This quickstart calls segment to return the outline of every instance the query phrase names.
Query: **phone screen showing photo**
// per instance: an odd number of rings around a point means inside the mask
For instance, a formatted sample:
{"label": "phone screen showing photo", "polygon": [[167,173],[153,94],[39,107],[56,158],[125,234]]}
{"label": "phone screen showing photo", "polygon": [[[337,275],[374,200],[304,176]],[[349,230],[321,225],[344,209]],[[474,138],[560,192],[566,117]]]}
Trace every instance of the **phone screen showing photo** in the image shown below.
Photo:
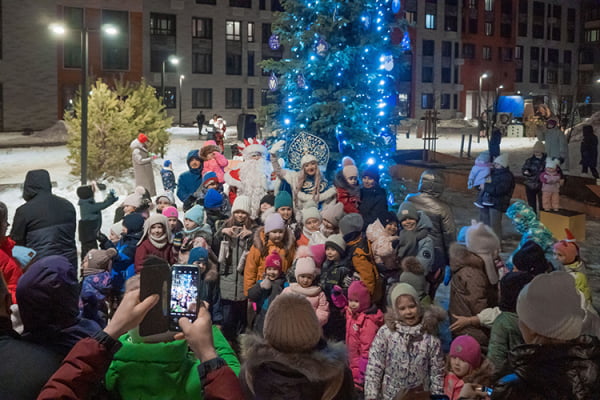
{"label": "phone screen showing photo", "polygon": [[170,314],[171,320],[176,326],[179,318],[186,317],[193,321],[196,317],[197,313],[198,281],[199,269],[193,265],[189,267],[174,267],[172,271],[171,300],[170,298]]}

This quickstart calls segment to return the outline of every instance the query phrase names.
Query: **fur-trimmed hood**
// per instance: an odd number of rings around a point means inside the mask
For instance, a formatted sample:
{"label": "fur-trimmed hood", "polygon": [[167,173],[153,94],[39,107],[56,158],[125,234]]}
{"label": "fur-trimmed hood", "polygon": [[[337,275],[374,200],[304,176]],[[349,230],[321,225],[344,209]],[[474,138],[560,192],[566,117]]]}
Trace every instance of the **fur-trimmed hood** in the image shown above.
{"label": "fur-trimmed hood", "polygon": [[450,267],[453,274],[465,267],[469,267],[473,268],[480,269],[485,272],[485,267],[483,259],[476,254],[468,250],[466,246],[458,243],[452,243],[449,250]]}
{"label": "fur-trimmed hood", "polygon": [[[253,244],[261,253],[266,243],[265,237],[264,226],[260,226],[256,231],[254,235]],[[285,239],[283,247],[286,251],[290,251],[295,246],[295,240],[293,232],[288,228],[287,235]]]}
{"label": "fur-trimmed hood", "polygon": [[[321,399],[334,399],[342,387],[347,369],[347,352],[344,344],[330,342],[323,346],[319,346],[309,353],[283,353],[273,348],[262,338],[255,334],[241,335],[241,357],[244,362],[239,376],[245,391],[259,398],[273,387],[286,390],[313,391],[315,386],[322,387]],[[279,399],[274,392],[272,398]],[[255,381],[256,377],[260,382]]]}
{"label": "fur-trimmed hood", "polygon": [[[493,363],[489,359],[482,355],[482,361],[480,366],[476,368],[471,371],[465,376],[461,379],[466,383],[475,383],[479,385],[487,386],[491,386],[494,382],[492,380],[496,372]],[[451,372],[450,363],[450,356],[446,356],[446,370]]]}
{"label": "fur-trimmed hood", "polygon": [[350,195],[355,196],[360,196],[360,188],[357,184],[357,186],[351,186],[343,175],[343,171],[341,168],[336,174],[334,180],[334,186],[337,188],[343,189],[347,191]]}
{"label": "fur-trimmed hood", "polygon": [[[447,312],[442,308],[436,305],[432,305],[425,307],[419,306],[424,314],[420,323],[422,327],[421,331],[438,337],[438,325],[447,318]],[[387,327],[394,333],[397,329],[397,325],[399,318],[393,307],[389,307],[389,310],[385,313],[384,320]]]}

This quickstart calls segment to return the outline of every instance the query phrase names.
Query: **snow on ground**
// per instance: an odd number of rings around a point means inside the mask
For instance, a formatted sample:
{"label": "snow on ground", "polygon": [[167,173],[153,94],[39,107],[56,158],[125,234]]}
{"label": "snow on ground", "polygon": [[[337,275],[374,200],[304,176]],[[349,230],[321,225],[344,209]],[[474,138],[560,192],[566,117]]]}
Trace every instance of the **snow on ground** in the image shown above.
{"label": "snow on ground", "polygon": [[[79,177],[70,175],[70,169],[65,160],[67,155],[66,145],[56,147],[37,147],[13,149],[0,149],[0,156],[3,166],[0,170],[0,200],[7,204],[11,223],[16,208],[23,203],[21,185],[28,170],[42,168],[49,170],[52,181],[56,183],[52,193],[67,199],[77,206],[78,199],[75,191],[79,184]],[[198,128],[171,128],[172,139],[165,158],[172,161],[176,176],[187,170],[186,157],[190,150],[199,148],[204,141],[198,139]],[[600,308],[600,252],[591,250],[600,248],[600,222],[587,218],[587,241],[581,245],[583,257],[588,260],[590,284],[593,290],[597,308]],[[451,190],[447,190],[443,197],[453,206],[456,222],[459,227],[470,223],[471,219],[478,219],[479,212],[473,205],[474,195]],[[531,155],[531,148],[537,139],[529,138],[502,138],[501,150],[510,154],[511,170],[518,174],[525,159]],[[134,191],[133,169],[130,169],[123,177],[106,183],[109,189],[114,188],[121,200]],[[437,151],[458,156],[460,149],[461,135],[441,135],[437,143]],[[506,256],[516,247],[520,238],[505,217],[503,228],[505,233],[504,248]],[[413,136],[407,139],[401,134],[397,143],[399,149],[423,149],[423,141]],[[121,203],[119,201],[103,212],[103,231],[107,232],[112,223],[115,208]],[[473,159],[480,151],[487,149],[487,142],[483,137],[479,144],[474,136],[471,150]],[[156,187],[159,194],[162,188],[159,172],[164,159],[157,159],[154,165]],[[416,182],[406,181],[408,192],[416,191]],[[237,134],[234,127],[227,135],[231,138],[235,138]],[[97,201],[102,200],[105,193],[96,196]],[[577,165],[578,159],[574,162],[570,165]]]}

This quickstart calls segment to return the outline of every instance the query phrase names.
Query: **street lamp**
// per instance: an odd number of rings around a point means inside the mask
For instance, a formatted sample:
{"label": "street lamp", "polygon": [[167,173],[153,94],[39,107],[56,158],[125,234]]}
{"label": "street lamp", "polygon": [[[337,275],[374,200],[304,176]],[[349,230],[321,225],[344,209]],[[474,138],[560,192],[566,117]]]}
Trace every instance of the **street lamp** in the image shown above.
{"label": "street lamp", "polygon": [[[81,61],[82,65],[81,70],[82,75],[81,78],[82,82],[81,87],[81,114],[80,118],[81,124],[81,161],[80,165],[81,173],[81,184],[85,185],[87,181],[88,129],[88,98],[89,94],[88,89],[87,74],[89,61],[88,46],[88,37],[90,32],[103,32],[110,36],[118,35],[118,29],[111,25],[103,25],[100,30],[95,29],[91,29],[84,24],[81,29],[73,30],[80,32],[81,54]],[[52,23],[49,27],[52,32],[57,35],[63,36],[67,34],[68,28],[62,24]]]}
{"label": "street lamp", "polygon": [[182,82],[184,79],[185,78],[184,75],[180,75],[179,80],[179,89],[178,87],[179,97],[178,101],[179,103],[179,126],[182,126]]}
{"label": "street lamp", "polygon": [[162,61],[161,80],[161,95],[163,99],[163,106],[165,102],[165,84],[166,62],[168,61],[173,65],[178,65],[180,61],[178,57],[172,55],[167,58],[167,59]]}
{"label": "street lamp", "polygon": [[[487,73],[483,73],[479,78],[478,95],[478,112],[479,130],[481,131],[483,124],[481,120],[482,112],[481,108],[482,96],[482,87],[483,79],[487,79],[488,75]],[[479,133],[477,139],[478,144],[480,141],[481,134]]]}

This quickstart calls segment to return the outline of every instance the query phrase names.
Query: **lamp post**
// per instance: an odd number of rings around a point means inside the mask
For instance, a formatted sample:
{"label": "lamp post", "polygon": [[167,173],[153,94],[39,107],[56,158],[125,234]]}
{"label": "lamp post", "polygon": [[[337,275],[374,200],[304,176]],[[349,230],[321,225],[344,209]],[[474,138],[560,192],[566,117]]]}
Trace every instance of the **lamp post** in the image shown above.
{"label": "lamp post", "polygon": [[[89,62],[88,39],[90,32],[97,32],[102,31],[111,36],[118,34],[118,30],[114,27],[109,25],[104,25],[101,30],[89,29],[85,23],[80,30],[81,56],[81,113],[80,118],[81,128],[80,126],[81,134],[80,159],[81,185],[85,185],[87,181],[88,137],[88,98],[89,94],[88,89],[87,74]],[[58,24],[50,24],[50,30],[54,33],[63,36],[66,34],[68,29],[64,25]]]}
{"label": "lamp post", "polygon": [[161,93],[163,105],[165,104],[165,80],[166,66],[166,62],[168,61],[173,65],[178,65],[179,63],[179,58],[175,56],[171,55],[167,59],[162,61],[161,80]]}
{"label": "lamp post", "polygon": [[179,80],[179,86],[178,91],[179,97],[178,101],[179,105],[179,125],[181,128],[182,124],[182,83],[185,77],[183,76],[185,75],[180,75]]}
{"label": "lamp post", "polygon": [[[482,112],[481,108],[482,96],[482,87],[483,79],[485,79],[488,77],[487,73],[483,73],[479,78],[478,95],[478,113],[479,129],[480,132],[483,127],[483,124],[481,120]],[[480,143],[480,139],[481,135],[479,133],[478,135],[477,142]]]}

